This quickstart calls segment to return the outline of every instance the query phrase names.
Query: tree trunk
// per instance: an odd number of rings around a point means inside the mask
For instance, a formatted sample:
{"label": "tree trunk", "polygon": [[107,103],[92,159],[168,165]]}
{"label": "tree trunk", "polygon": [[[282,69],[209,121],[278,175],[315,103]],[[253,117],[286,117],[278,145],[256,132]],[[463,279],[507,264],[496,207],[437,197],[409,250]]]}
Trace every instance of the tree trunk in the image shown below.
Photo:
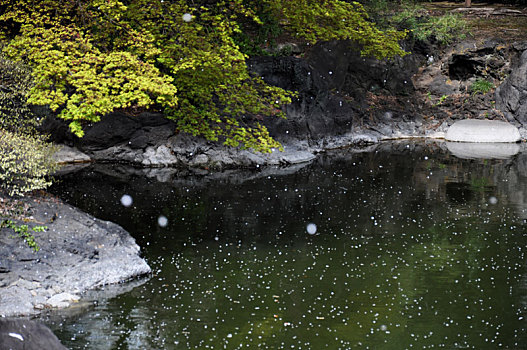
{"label": "tree trunk", "polygon": [[465,0],[465,7],[471,7],[471,0]]}

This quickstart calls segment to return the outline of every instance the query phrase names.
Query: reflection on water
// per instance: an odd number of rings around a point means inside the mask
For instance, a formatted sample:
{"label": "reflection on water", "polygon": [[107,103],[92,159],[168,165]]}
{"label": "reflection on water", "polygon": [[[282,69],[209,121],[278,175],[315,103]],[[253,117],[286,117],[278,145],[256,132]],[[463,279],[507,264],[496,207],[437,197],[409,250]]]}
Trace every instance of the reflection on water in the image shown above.
{"label": "reflection on water", "polygon": [[[140,176],[115,168],[101,166],[64,177],[53,190],[68,201],[101,218],[119,223],[135,236],[155,272],[150,280],[126,293],[103,300],[81,315],[48,319],[48,323],[65,344],[72,349],[122,349],[253,348],[336,349],[475,348],[479,349],[522,348],[527,344],[527,294],[526,263],[527,155],[521,153],[508,160],[461,160],[435,144],[396,144],[361,153],[340,151],[323,156],[295,172],[275,170],[267,173],[241,172],[225,178],[216,174],[200,177],[178,174]],[[124,194],[134,199],[128,208],[120,203]]]}
{"label": "reflection on water", "polygon": [[521,149],[521,145],[517,143],[478,143],[456,142],[446,142],[446,146],[450,152],[459,158],[472,159],[484,158],[487,159],[507,159],[519,153]]}

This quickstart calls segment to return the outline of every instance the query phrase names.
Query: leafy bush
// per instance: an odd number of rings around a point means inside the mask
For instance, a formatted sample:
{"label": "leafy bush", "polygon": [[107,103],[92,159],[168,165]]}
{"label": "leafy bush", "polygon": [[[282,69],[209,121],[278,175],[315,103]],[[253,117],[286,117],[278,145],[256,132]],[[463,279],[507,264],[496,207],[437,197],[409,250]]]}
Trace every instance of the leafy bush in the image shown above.
{"label": "leafy bush", "polygon": [[470,90],[473,94],[482,93],[480,94],[485,94],[492,90],[495,87],[493,83],[484,79],[478,79],[470,86]]}
{"label": "leafy bush", "polygon": [[21,133],[34,133],[35,127],[40,123],[27,104],[27,95],[34,84],[30,69],[19,62],[14,62],[0,54],[0,129]]}
{"label": "leafy bush", "polygon": [[391,22],[398,27],[408,29],[417,40],[428,40],[433,39],[437,40],[440,44],[447,45],[457,39],[461,39],[465,38],[468,30],[466,21],[458,14],[447,14],[440,16],[429,16],[428,12],[421,5],[414,3],[407,3],[403,5],[402,10],[392,17]]}
{"label": "leafy bush", "polygon": [[13,62],[0,55],[0,184],[0,194],[11,196],[21,196],[26,192],[47,187],[51,182],[45,178],[56,168],[51,156],[54,150],[52,146],[47,144],[44,137],[35,132],[40,121],[32,112],[26,101],[27,95],[34,84],[29,68],[18,62]]}
{"label": "leafy bush", "polygon": [[241,30],[234,33],[233,38],[234,42],[240,49],[240,51],[249,56],[267,56],[272,54],[268,49],[274,49],[276,46],[276,39],[284,32],[277,18],[265,7],[263,2],[258,2],[252,7],[260,22],[258,23],[252,20],[246,21],[242,21],[240,24]]}
{"label": "leafy bush", "polygon": [[57,168],[52,158],[55,148],[44,142],[44,140],[36,136],[19,134],[0,129],[0,191],[10,196],[22,196],[27,192],[45,188],[51,184],[50,180],[46,178]]}

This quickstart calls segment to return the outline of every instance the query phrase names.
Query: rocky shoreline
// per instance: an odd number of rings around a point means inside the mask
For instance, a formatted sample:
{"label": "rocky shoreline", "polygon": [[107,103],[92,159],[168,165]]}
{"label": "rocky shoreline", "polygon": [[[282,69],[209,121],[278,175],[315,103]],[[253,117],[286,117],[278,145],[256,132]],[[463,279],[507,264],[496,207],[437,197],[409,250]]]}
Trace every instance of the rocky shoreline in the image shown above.
{"label": "rocky shoreline", "polygon": [[[382,61],[361,57],[351,42],[339,41],[320,43],[305,52],[303,57],[255,57],[248,62],[251,72],[262,77],[267,83],[298,92],[298,98],[286,109],[287,119],[267,118],[263,121],[272,136],[284,145],[284,150],[263,154],[241,149],[224,147],[221,142],[213,142],[178,132],[176,123],[166,119],[162,114],[145,111],[135,115],[116,112],[105,117],[98,123],[87,126],[85,136],[79,139],[70,134],[65,122],[49,116],[42,128],[50,133],[54,142],[63,146],[56,159],[61,163],[82,162],[100,162],[125,163],[140,167],[173,167],[198,169],[203,172],[279,165],[284,166],[310,161],[319,153],[336,148],[361,146],[387,140],[411,138],[443,138],[449,126],[459,120],[469,119],[505,120],[518,128],[523,139],[527,134],[521,91],[527,90],[527,81],[523,73],[527,64],[527,42],[508,42],[501,39],[484,38],[466,40],[444,50],[428,43],[417,42],[405,43],[411,55],[389,61]],[[474,82],[483,80],[498,90],[478,91],[473,89]]]}

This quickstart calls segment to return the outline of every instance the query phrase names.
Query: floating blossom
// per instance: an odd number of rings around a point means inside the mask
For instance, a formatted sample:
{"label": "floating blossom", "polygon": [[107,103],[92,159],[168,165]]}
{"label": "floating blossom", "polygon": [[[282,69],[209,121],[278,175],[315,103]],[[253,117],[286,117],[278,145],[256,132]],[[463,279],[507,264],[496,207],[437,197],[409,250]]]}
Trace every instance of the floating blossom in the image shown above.
{"label": "floating blossom", "polygon": [[121,204],[126,207],[130,207],[131,206],[133,202],[133,198],[129,195],[126,194],[122,196],[120,200]]}
{"label": "floating blossom", "polygon": [[164,216],[162,215],[158,217],[157,221],[159,226],[162,227],[166,227],[168,223],[168,219]]}

